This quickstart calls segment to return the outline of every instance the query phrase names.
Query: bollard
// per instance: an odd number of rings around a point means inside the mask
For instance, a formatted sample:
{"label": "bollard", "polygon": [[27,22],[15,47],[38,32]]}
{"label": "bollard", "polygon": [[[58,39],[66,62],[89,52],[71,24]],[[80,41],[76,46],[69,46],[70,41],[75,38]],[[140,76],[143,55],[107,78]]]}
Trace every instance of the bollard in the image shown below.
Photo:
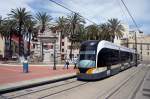
{"label": "bollard", "polygon": [[28,61],[26,59],[23,63],[23,71],[24,73],[28,73]]}

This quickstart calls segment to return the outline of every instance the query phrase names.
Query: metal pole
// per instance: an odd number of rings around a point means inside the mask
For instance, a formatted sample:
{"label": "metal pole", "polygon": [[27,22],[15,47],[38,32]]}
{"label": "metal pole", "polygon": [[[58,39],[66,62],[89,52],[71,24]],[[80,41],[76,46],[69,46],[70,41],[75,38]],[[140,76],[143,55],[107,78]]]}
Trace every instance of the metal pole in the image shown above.
{"label": "metal pole", "polygon": [[54,63],[53,70],[56,70],[56,40],[54,43]]}
{"label": "metal pole", "polygon": [[136,31],[135,33],[135,54],[136,52],[135,57],[135,66],[137,66],[137,42]]}
{"label": "metal pole", "polygon": [[41,42],[41,47],[42,55],[41,59],[43,63],[44,57],[44,53],[43,46],[43,42]]}

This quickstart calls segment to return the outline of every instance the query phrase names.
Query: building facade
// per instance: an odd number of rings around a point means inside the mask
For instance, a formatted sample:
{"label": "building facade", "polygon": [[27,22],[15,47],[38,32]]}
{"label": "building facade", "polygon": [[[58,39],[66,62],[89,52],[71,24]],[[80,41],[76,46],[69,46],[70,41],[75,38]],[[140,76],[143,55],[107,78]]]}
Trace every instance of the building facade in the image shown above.
{"label": "building facade", "polygon": [[121,45],[134,49],[136,49],[136,45],[137,47],[137,52],[140,56],[140,59],[144,61],[150,61],[150,36],[140,36],[142,37],[138,37],[137,36],[136,41],[135,43],[135,38],[134,37],[130,38],[124,39],[121,41]]}
{"label": "building facade", "polygon": [[[31,48],[32,58],[30,59],[34,59],[32,61],[38,62],[40,61],[46,63],[53,63],[55,58],[56,63],[62,63],[67,59],[71,61],[69,58],[70,50],[70,46],[71,44],[68,38],[69,37],[63,37],[65,36],[59,37],[61,36],[59,31],[51,29],[49,28],[51,27],[47,27],[45,31],[43,32],[45,33],[40,33],[40,30],[38,33],[37,41],[32,41]],[[72,52],[73,54],[72,55],[73,59],[77,57],[78,57],[79,51],[78,49],[73,49]]]}

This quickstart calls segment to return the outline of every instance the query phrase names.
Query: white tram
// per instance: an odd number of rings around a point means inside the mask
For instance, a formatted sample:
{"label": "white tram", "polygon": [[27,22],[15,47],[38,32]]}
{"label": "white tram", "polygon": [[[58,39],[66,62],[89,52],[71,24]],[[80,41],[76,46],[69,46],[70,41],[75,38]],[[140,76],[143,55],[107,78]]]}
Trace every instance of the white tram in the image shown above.
{"label": "white tram", "polygon": [[96,80],[109,76],[113,75],[120,72],[121,71],[130,68],[130,67],[135,65],[136,55],[135,50],[128,48],[116,45],[107,41],[101,40],[103,41],[92,40],[88,40],[90,41],[85,41],[81,44],[79,60],[78,64],[78,68],[77,79],[82,80]]}

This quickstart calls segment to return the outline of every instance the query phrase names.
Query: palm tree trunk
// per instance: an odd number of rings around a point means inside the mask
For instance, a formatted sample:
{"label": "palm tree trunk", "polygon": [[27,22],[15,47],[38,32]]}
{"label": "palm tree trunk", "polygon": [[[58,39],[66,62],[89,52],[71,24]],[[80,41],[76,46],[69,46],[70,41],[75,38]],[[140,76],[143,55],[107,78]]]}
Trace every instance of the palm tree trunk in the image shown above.
{"label": "palm tree trunk", "polygon": [[30,55],[30,51],[31,39],[31,33],[29,33],[29,37],[28,50],[28,57]]}
{"label": "palm tree trunk", "polygon": [[21,41],[22,37],[21,32],[22,26],[22,22],[20,22],[19,25],[19,56],[22,56],[22,53],[21,50],[22,52],[21,47]]}
{"label": "palm tree trunk", "polygon": [[11,59],[12,57],[12,45],[11,47],[12,43],[12,31],[10,31],[10,35],[9,42],[9,50],[10,54],[9,55]]}
{"label": "palm tree trunk", "polygon": [[72,52],[73,40],[73,36],[75,28],[75,25],[73,23],[73,32],[71,34],[71,40],[70,53],[70,59],[72,59]]}
{"label": "palm tree trunk", "polygon": [[62,30],[60,33],[60,51],[61,53],[62,41]]}
{"label": "palm tree trunk", "polygon": [[70,59],[72,59],[72,49],[73,41],[71,40],[70,52]]}

